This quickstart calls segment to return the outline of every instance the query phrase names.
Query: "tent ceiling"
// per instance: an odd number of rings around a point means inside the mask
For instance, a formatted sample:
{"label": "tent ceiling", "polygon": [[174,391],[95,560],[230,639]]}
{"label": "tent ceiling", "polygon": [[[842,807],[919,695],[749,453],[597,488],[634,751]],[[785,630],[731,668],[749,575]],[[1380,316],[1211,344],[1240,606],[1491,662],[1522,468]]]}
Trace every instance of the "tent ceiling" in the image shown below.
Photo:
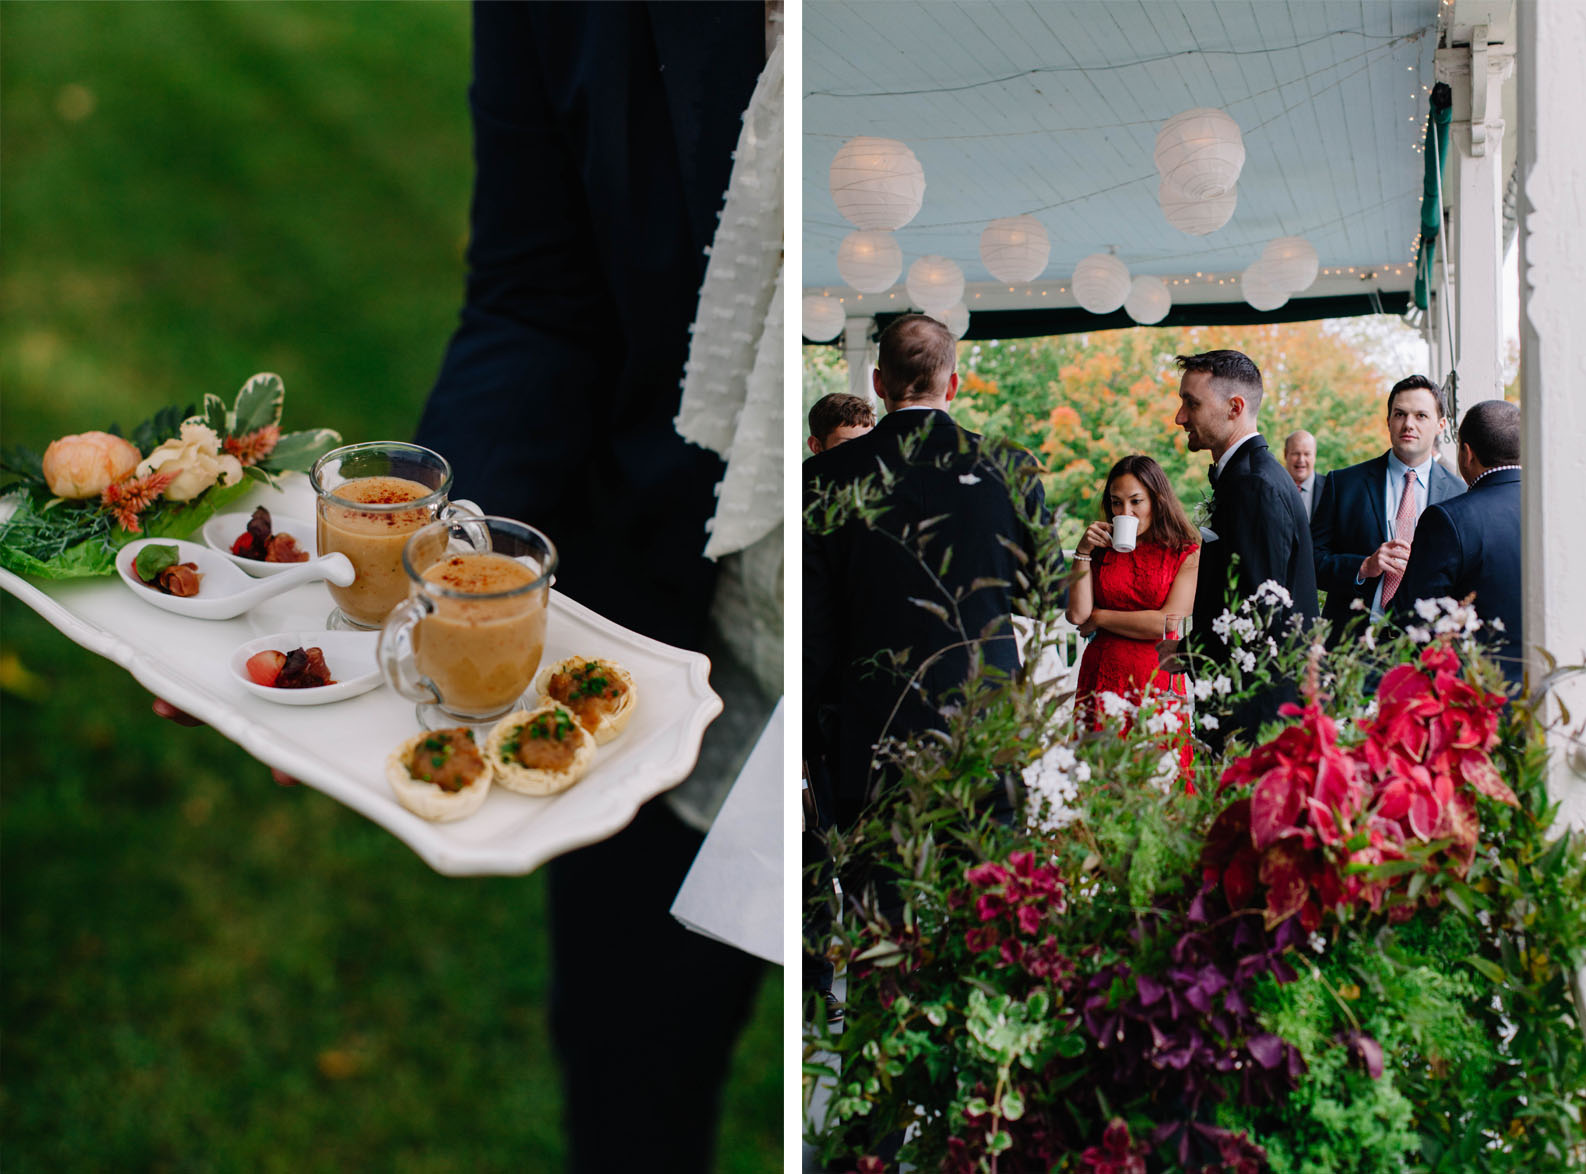
{"label": "tent ceiling", "polygon": [[[922,255],[938,253],[957,261],[966,274],[969,310],[1074,305],[1066,285],[1077,260],[1112,246],[1133,272],[1171,278],[1175,304],[1240,301],[1235,278],[1275,236],[1304,235],[1317,249],[1325,273],[1304,297],[1409,289],[1424,170],[1421,151],[1437,35],[1438,0],[1204,0],[1176,4],[1157,0],[964,0],[812,0],[804,6],[804,281],[806,289],[855,297],[836,272],[835,251],[851,228],[837,212],[827,188],[828,167],[840,144],[859,134],[904,140],[921,160],[927,184],[923,209],[897,233],[906,267]],[[1184,234],[1164,221],[1152,153],[1158,128],[1173,115],[1199,105],[1222,108],[1240,124],[1247,152],[1235,215],[1223,228],[1203,238]],[[1011,292],[991,279],[979,258],[979,235],[988,220],[1031,213],[1046,225],[1053,248],[1043,279]],[[878,311],[902,309],[908,299],[900,281],[893,292],[863,296]]]}

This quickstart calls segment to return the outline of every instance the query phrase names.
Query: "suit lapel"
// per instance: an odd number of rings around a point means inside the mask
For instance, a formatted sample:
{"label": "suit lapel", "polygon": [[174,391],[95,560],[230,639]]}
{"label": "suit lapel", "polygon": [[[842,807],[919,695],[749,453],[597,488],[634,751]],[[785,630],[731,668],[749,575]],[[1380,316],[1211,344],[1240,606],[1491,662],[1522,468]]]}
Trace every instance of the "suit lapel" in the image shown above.
{"label": "suit lapel", "polygon": [[1375,524],[1375,532],[1382,543],[1389,540],[1385,503],[1385,481],[1388,465],[1388,457],[1385,453],[1372,462],[1368,479],[1368,498]]}
{"label": "suit lapel", "polygon": [[1436,504],[1458,495],[1460,491],[1456,486],[1454,476],[1434,459],[1429,480],[1428,504]]}

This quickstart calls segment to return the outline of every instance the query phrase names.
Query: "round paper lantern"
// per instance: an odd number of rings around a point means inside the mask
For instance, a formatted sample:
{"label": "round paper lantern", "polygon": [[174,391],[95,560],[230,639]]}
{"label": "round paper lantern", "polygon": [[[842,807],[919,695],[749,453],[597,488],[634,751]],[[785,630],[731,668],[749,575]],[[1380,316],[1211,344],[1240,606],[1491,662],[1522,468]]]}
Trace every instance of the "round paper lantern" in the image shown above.
{"label": "round paper lantern", "polygon": [[1248,304],[1259,311],[1266,312],[1276,310],[1288,301],[1288,293],[1275,285],[1270,272],[1264,262],[1259,260],[1244,270],[1241,280],[1243,295]]}
{"label": "round paper lantern", "polygon": [[1204,200],[1223,196],[1234,187],[1245,160],[1245,151],[1239,126],[1231,116],[1215,108],[1195,108],[1175,116],[1164,125],[1157,138],[1153,161],[1162,177],[1190,198]]}
{"label": "round paper lantern", "polygon": [[1199,236],[1206,235],[1223,227],[1231,217],[1237,204],[1237,188],[1231,187],[1224,195],[1204,200],[1193,199],[1165,180],[1159,185],[1159,201],[1168,224],[1188,234]]}
{"label": "round paper lantern", "polygon": [[1046,267],[1050,251],[1048,234],[1041,222],[1029,214],[1016,217],[993,220],[983,231],[980,240],[980,256],[988,272],[999,281],[1009,283],[1026,283],[1037,279]]}
{"label": "round paper lantern", "polygon": [[844,328],[846,315],[843,305],[834,298],[818,295],[808,295],[803,298],[802,311],[802,335],[812,341],[823,342],[835,338]]}
{"label": "round paper lantern", "polygon": [[1316,249],[1302,237],[1281,237],[1270,242],[1264,250],[1261,261],[1275,287],[1290,293],[1297,293],[1306,289],[1314,282],[1318,273],[1319,259]]}
{"label": "round paper lantern", "polygon": [[1077,263],[1072,273],[1071,286],[1074,297],[1081,307],[1092,313],[1101,314],[1111,313],[1122,307],[1131,290],[1131,278],[1127,266],[1114,255],[1097,253],[1087,256]]}
{"label": "round paper lantern", "polygon": [[922,207],[925,182],[921,165],[910,149],[898,140],[861,136],[848,141],[838,150],[829,170],[829,187],[838,211],[857,228],[894,230],[908,223]]}
{"label": "round paper lantern", "polygon": [[889,230],[859,230],[849,234],[840,245],[837,256],[837,268],[844,281],[850,286],[863,293],[879,293],[888,289],[896,282],[902,271],[902,250]]}
{"label": "round paper lantern", "polygon": [[1149,325],[1160,321],[1165,317],[1172,305],[1171,293],[1163,280],[1153,276],[1142,276],[1134,279],[1128,296],[1124,304],[1125,310],[1134,321],[1142,325]]}
{"label": "round paper lantern", "polygon": [[912,302],[928,314],[940,311],[944,312],[962,299],[965,281],[961,268],[952,260],[934,254],[922,257],[910,266],[906,283],[907,291]]}
{"label": "round paper lantern", "polygon": [[960,302],[945,311],[929,312],[928,316],[940,322],[957,338],[962,338],[967,331],[970,318],[969,312],[964,303]]}

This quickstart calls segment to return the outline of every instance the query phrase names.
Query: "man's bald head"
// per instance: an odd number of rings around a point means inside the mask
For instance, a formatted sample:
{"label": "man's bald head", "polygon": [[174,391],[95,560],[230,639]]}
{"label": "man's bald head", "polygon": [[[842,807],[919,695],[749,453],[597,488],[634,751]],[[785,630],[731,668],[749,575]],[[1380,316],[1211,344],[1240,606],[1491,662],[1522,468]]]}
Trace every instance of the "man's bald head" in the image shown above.
{"label": "man's bald head", "polygon": [[923,315],[903,315],[892,322],[881,335],[875,381],[876,392],[891,410],[901,406],[945,407],[956,392],[956,340],[942,323]]}
{"label": "man's bald head", "polygon": [[1315,471],[1316,439],[1309,431],[1301,429],[1290,433],[1284,440],[1284,463],[1296,485],[1301,485]]}

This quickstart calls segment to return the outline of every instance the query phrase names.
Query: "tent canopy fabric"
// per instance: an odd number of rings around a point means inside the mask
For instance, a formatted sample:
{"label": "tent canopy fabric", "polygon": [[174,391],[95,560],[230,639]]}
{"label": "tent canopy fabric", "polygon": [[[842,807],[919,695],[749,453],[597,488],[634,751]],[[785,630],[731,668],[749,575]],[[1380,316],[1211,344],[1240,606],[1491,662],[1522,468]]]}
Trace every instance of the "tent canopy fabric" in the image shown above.
{"label": "tent canopy fabric", "polygon": [[[896,233],[906,268],[927,253],[950,257],[965,271],[971,338],[990,330],[1007,337],[1015,320],[1064,322],[1059,310],[1078,310],[1066,286],[1077,260],[1113,249],[1134,275],[1153,274],[1169,282],[1175,305],[1165,323],[1228,321],[1240,274],[1277,236],[1303,236],[1317,249],[1323,271],[1315,285],[1263,320],[1334,316],[1352,306],[1376,310],[1361,282],[1380,294],[1407,292],[1414,286],[1438,12],[1438,0],[1293,0],[1174,2],[1167,0],[835,0],[804,6],[804,291],[858,299],[837,274],[836,249],[853,228],[838,214],[827,186],[830,163],[843,142],[860,134],[900,139],[923,165],[926,187],[921,211]],[[1224,228],[1193,237],[1169,225],[1161,212],[1153,153],[1158,130],[1172,116],[1197,106],[1223,109],[1239,123],[1246,151],[1236,210]],[[1051,238],[1051,260],[1029,290],[995,282],[979,258],[979,234],[990,220],[1024,214],[1039,218]],[[894,313],[909,305],[901,278],[893,290],[848,303],[848,314]],[[1052,309],[1028,310],[1031,291]],[[1119,324],[1092,316],[1088,330]]]}

